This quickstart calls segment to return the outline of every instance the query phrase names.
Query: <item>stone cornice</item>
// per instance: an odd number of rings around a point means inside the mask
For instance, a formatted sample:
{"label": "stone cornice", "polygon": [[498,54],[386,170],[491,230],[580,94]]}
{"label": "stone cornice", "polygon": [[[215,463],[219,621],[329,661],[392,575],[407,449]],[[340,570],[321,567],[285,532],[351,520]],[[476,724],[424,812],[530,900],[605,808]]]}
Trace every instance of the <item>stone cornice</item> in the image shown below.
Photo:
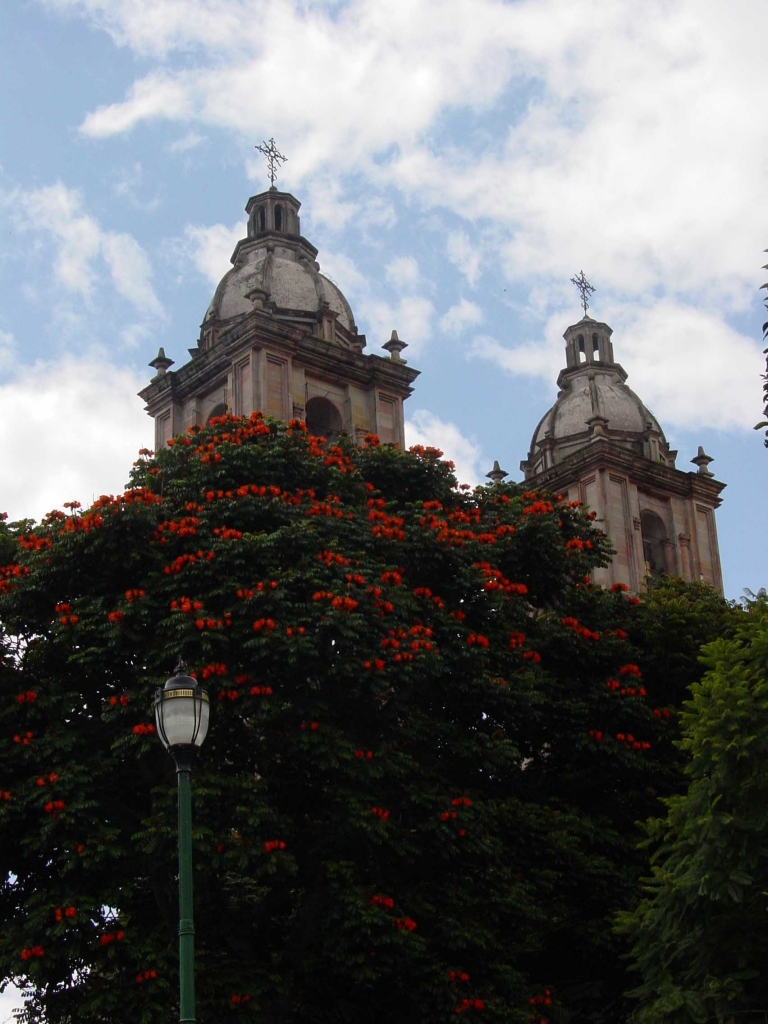
{"label": "stone cornice", "polygon": [[625,474],[641,489],[673,496],[696,498],[716,509],[721,503],[720,494],[726,485],[712,477],[695,472],[685,472],[642,457],[625,449],[616,447],[608,439],[597,439],[562,462],[526,479],[525,486],[557,491],[563,490],[590,472],[606,469]]}
{"label": "stone cornice", "polygon": [[412,393],[411,385],[420,372],[410,367],[404,362],[372,354],[364,355],[334,342],[311,335],[297,326],[293,327],[277,321],[269,314],[257,310],[228,325],[222,332],[216,344],[208,350],[202,350],[191,360],[178,369],[155,377],[139,394],[151,415],[170,400],[180,402],[192,395],[204,392],[221,380],[242,351],[263,347],[291,357],[295,365],[309,369],[322,376],[337,379],[341,365],[346,379],[364,386],[374,384],[385,387],[403,399]]}

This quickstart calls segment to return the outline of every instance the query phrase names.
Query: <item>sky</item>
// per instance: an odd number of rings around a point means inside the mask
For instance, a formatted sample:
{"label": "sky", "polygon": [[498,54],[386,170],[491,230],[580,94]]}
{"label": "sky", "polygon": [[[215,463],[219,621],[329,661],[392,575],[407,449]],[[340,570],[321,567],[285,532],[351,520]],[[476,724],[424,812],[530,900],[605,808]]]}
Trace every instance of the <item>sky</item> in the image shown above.
{"label": "sky", "polygon": [[596,289],[589,313],[613,326],[614,350],[634,389],[659,419],[684,471],[700,444],[716,460],[710,468],[727,486],[717,518],[726,592],[732,599],[768,584],[768,453],[753,426],[761,417],[762,334],[768,127],[759,107],[768,89],[768,6],[760,0],[335,0],[8,0],[0,6],[0,58],[4,82],[0,111],[0,505],[14,520],[121,489],[138,448],[152,444],[152,424],[135,394],[154,374],[147,365],[161,346],[181,366],[237,240],[245,235],[245,202],[270,184],[255,145],[272,137],[287,158],[277,183],[302,200],[302,232],[319,250],[320,268],[344,290],[373,354],[396,328],[409,347],[403,355],[422,372],[406,408],[409,443],[434,443],[454,459],[461,481],[480,483],[496,458],[516,481],[535,426],[553,400],[564,357],[562,332],[582,315],[571,277],[583,269]]}

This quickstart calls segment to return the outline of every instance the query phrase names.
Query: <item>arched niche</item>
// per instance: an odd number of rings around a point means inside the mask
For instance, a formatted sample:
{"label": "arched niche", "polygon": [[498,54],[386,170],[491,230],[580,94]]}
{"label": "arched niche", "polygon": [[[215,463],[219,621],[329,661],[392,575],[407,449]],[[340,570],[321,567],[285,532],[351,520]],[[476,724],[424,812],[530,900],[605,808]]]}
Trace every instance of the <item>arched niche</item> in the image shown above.
{"label": "arched niche", "polygon": [[306,403],[305,414],[305,421],[310,434],[324,436],[330,440],[336,438],[341,431],[343,426],[342,417],[337,407],[328,399],[321,397],[313,397]]}
{"label": "arched niche", "polygon": [[668,553],[668,537],[665,525],[659,515],[649,510],[643,510],[640,517],[644,556],[646,565],[651,576],[657,577],[674,572],[669,564]]}
{"label": "arched niche", "polygon": [[206,421],[206,426],[214,418],[223,416],[227,414],[227,405],[223,402],[216,404],[209,414]]}

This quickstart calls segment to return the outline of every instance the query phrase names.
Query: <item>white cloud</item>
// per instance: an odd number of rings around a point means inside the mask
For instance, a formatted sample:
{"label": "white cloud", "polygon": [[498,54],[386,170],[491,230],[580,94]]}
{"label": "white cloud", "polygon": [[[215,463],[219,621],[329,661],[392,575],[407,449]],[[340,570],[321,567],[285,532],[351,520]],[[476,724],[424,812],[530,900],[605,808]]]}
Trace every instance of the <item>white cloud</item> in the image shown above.
{"label": "white cloud", "polygon": [[432,335],[432,323],[435,311],[431,301],[421,296],[405,296],[395,305],[376,299],[358,300],[356,316],[359,324],[364,325],[369,344],[378,347],[390,338],[392,329],[397,330],[399,336],[410,348],[404,355],[406,359],[421,352]]}
{"label": "white cloud", "polygon": [[207,227],[203,226],[187,225],[185,229],[186,244],[185,249],[188,256],[193,262],[198,271],[206,277],[212,284],[217,285],[226,272],[231,268],[231,257],[236,244],[246,233],[246,226],[242,221],[230,227],[220,224],[215,224]]}
{"label": "white cloud", "polygon": [[176,153],[185,153],[203,144],[206,140],[206,137],[194,131],[190,131],[170,144],[167,148],[169,152]]}
{"label": "white cloud", "polygon": [[14,193],[13,219],[18,229],[52,237],[55,241],[54,276],[65,289],[79,294],[86,302],[91,300],[99,275],[98,259],[102,259],[109,270],[112,282],[117,292],[144,314],[155,317],[164,317],[164,310],[153,288],[151,263],[145,251],[130,234],[105,231],[97,220],[85,211],[80,192],[58,183],[35,190],[17,189]]}
{"label": "white cloud", "polygon": [[421,283],[421,276],[417,260],[412,256],[398,256],[385,265],[385,275],[390,284],[399,289],[411,291],[419,287]]}
{"label": "white cloud", "polygon": [[112,365],[101,351],[95,350],[80,358],[69,357],[59,362],[42,362],[21,369],[15,377],[0,387],[0,406],[5,414],[0,419],[0,443],[4,467],[0,510],[8,512],[10,520],[28,517],[38,519],[54,507],[61,507],[64,501],[79,500],[85,505],[101,494],[122,491],[139,447],[152,446],[153,427],[136,393],[147,381],[130,370]]}
{"label": "white cloud", "polygon": [[151,315],[163,316],[163,308],[153,289],[151,282],[152,271],[149,259],[145,251],[130,234],[103,233],[101,244],[104,260],[108,264],[113,282],[117,291],[139,309]]}
{"label": "white cloud", "polygon": [[483,454],[478,445],[463,436],[459,428],[454,423],[446,422],[427,410],[417,408],[405,424],[406,446],[421,445],[435,447],[444,452],[444,457],[455,463],[455,474],[459,483],[467,483],[474,485],[483,482]]}
{"label": "white cloud", "polygon": [[467,327],[479,325],[483,320],[483,312],[477,304],[462,297],[458,302],[449,308],[440,320],[440,326],[443,331],[452,335],[457,335],[463,332]]}
{"label": "white cloud", "polygon": [[[646,307],[627,305],[612,307],[607,318],[613,328],[614,357],[629,374],[627,384],[638,394],[664,426],[691,429],[713,427],[720,429],[749,429],[755,421],[759,378],[763,358],[760,347],[754,340],[737,332],[726,323],[719,311],[704,310],[670,300],[662,300]],[[561,337],[562,314],[550,318],[542,339],[508,347],[489,336],[481,335],[474,339],[469,355],[492,360],[511,376],[538,377],[554,385],[559,370],[565,365],[564,344]]]}
{"label": "white cloud", "polygon": [[464,276],[471,287],[475,287],[480,277],[481,259],[481,252],[471,245],[468,235],[462,230],[449,232],[446,248],[446,253],[450,261]]}
{"label": "white cloud", "polygon": [[0,371],[4,371],[10,368],[13,363],[16,351],[16,341],[12,333],[0,329]]}

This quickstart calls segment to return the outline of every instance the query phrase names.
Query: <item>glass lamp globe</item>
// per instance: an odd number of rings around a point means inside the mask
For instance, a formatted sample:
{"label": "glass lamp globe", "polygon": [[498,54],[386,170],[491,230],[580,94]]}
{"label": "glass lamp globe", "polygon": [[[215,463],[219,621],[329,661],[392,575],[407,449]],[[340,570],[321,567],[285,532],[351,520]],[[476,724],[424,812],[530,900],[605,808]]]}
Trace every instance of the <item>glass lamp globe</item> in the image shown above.
{"label": "glass lamp globe", "polygon": [[157,688],[155,698],[155,712],[157,732],[165,748],[172,752],[179,749],[200,749],[208,733],[210,709],[208,692],[192,677],[185,674],[183,665],[179,664],[175,675],[167,680],[163,688]]}

